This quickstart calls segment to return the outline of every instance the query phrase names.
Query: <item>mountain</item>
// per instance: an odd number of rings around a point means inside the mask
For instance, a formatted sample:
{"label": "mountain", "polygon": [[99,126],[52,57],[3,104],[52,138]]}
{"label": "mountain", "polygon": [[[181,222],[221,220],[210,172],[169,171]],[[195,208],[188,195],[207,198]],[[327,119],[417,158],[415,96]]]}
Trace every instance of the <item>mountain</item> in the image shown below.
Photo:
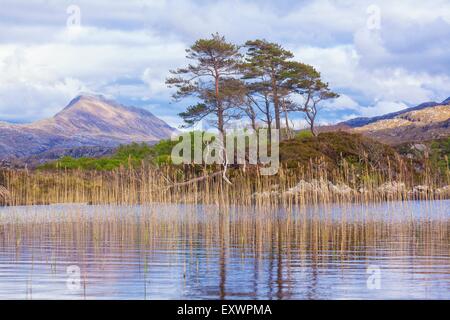
{"label": "mountain", "polygon": [[371,118],[357,118],[338,124],[337,127],[346,128],[343,130],[357,132],[362,134],[392,145],[406,142],[423,141],[444,138],[450,136],[450,97],[441,103],[429,102],[421,104],[417,106],[393,113]]}
{"label": "mountain", "polygon": [[[404,113],[412,111],[419,110],[440,105],[439,103],[433,102],[426,102],[414,107],[383,115],[374,117],[360,117],[348,120],[341,123],[353,128],[359,127],[373,123],[382,120],[391,119],[396,117]],[[445,101],[449,100],[450,103],[450,97],[441,104],[446,104]]]}
{"label": "mountain", "polygon": [[450,104],[450,97],[448,98],[441,103],[445,105],[447,104]]}
{"label": "mountain", "polygon": [[83,155],[85,150],[88,154],[93,152],[89,147],[113,148],[121,144],[136,142],[154,143],[160,140],[169,138],[175,130],[166,123],[149,112],[140,108],[126,107],[115,102],[108,100],[101,96],[91,95],[80,95],[74,99],[61,111],[53,117],[28,124],[15,124],[0,122],[0,159],[13,158],[39,157],[39,155],[50,155],[55,158],[60,154],[66,154],[68,149],[72,153]]}

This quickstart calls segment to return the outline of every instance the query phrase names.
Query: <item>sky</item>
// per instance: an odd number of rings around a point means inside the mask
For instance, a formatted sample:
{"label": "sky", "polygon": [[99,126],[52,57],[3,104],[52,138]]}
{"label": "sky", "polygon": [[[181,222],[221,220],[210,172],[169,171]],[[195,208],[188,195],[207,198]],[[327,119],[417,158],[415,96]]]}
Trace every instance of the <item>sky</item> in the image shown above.
{"label": "sky", "polygon": [[[242,45],[247,40],[261,38],[280,43],[295,54],[295,59],[312,65],[321,72],[323,78],[341,97],[322,106],[319,121],[324,124],[337,122],[358,116],[373,116],[396,111],[428,101],[441,101],[450,96],[450,0],[412,1],[369,0],[319,0],[315,1],[295,0],[208,0],[117,0],[113,1],[101,0],[59,1],[53,0],[0,0],[0,121],[29,122],[52,116],[63,108],[73,98],[82,92],[102,94],[123,104],[143,107],[174,126],[182,124],[177,114],[185,109],[187,103],[171,101],[172,90],[166,87],[165,80],[170,70],[186,65],[185,49],[197,39],[208,37],[217,31],[228,40]],[[300,127],[304,124],[299,114],[295,123]]]}

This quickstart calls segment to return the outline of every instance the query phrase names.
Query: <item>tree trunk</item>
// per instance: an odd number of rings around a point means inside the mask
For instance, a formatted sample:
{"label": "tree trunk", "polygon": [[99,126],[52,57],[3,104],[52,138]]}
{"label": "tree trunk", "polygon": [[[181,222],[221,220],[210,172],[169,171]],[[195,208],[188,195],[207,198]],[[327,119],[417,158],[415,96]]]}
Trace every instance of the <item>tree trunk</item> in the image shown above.
{"label": "tree trunk", "polygon": [[215,80],[215,95],[217,112],[218,124],[218,129],[219,131],[223,136],[224,132],[224,123],[222,106],[220,98],[219,85],[219,79],[220,75],[216,73]]}
{"label": "tree trunk", "polygon": [[276,129],[280,130],[281,126],[280,115],[280,109],[278,95],[278,88],[276,83],[276,79],[274,75],[272,75],[272,85],[273,99],[275,115]]}
{"label": "tree trunk", "polygon": [[252,129],[256,132],[257,127],[256,126],[256,120],[254,116],[252,116],[251,119],[251,123]]}
{"label": "tree trunk", "polygon": [[317,135],[314,128],[315,122],[314,124],[315,120],[314,118],[310,118],[310,129],[313,136],[316,137]]}
{"label": "tree trunk", "polygon": [[223,137],[225,135],[223,113],[223,111],[220,107],[217,113],[218,119],[218,129],[221,135],[222,133]]}
{"label": "tree trunk", "polygon": [[289,124],[288,113],[285,100],[284,97],[282,101],[282,106],[285,119],[286,133],[286,138],[289,139],[291,138]]}
{"label": "tree trunk", "polygon": [[270,112],[270,104],[267,95],[265,97],[266,115],[268,130],[268,138],[270,142],[271,140],[271,133],[272,120]]}
{"label": "tree trunk", "polygon": [[315,119],[317,115],[317,111],[316,102],[315,103],[313,99],[313,105],[311,109],[311,112],[307,115],[309,115],[311,131],[314,137],[318,136],[315,130]]}
{"label": "tree trunk", "polygon": [[292,138],[291,137],[290,133],[291,133],[290,129],[289,124],[288,114],[286,110],[284,112],[285,117],[286,129],[286,134],[288,139]]}

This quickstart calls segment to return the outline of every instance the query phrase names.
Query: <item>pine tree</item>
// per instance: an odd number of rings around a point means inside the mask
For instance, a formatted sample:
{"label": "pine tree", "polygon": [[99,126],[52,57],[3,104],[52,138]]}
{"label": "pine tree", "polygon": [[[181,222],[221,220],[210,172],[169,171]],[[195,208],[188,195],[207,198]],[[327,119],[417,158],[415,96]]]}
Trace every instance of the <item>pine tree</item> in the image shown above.
{"label": "pine tree", "polygon": [[243,66],[244,74],[243,78],[249,80],[254,89],[259,90],[260,94],[267,97],[268,92],[273,103],[275,122],[276,129],[281,129],[280,89],[282,85],[286,80],[286,67],[289,59],[293,58],[293,54],[289,51],[284,49],[278,44],[269,42],[265,40],[255,40],[253,41],[247,41],[245,45],[247,49],[247,55],[245,63]]}
{"label": "pine tree", "polygon": [[175,100],[179,100],[183,98],[192,97],[201,100],[196,104],[187,108],[185,112],[179,113],[189,127],[204,118],[211,118],[214,124],[223,136],[225,133],[225,125],[226,121],[234,116],[232,92],[225,87],[234,83],[232,81],[237,75],[242,56],[239,52],[239,47],[226,41],[224,37],[214,33],[210,39],[198,39],[187,51],[186,58],[192,61],[187,67],[171,71],[173,77],[168,78],[166,82],[168,86],[177,88],[177,92],[173,96]]}

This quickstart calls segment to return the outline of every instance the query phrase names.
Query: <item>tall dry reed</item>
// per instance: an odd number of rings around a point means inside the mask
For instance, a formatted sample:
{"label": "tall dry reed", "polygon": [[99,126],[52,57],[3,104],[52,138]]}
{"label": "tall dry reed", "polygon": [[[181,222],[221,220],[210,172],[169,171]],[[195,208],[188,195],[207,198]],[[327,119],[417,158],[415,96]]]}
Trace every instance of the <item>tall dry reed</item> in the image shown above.
{"label": "tall dry reed", "polygon": [[2,172],[4,184],[9,193],[7,201],[8,205],[25,205],[67,203],[111,204],[125,204],[129,205],[155,203],[214,204],[222,206],[245,205],[255,205],[259,207],[279,207],[288,208],[302,204],[356,202],[362,203],[412,199],[444,199],[449,197],[450,191],[448,187],[442,187],[442,179],[434,176],[426,170],[421,177],[414,177],[403,167],[383,171],[367,167],[362,172],[344,161],[340,167],[331,171],[319,160],[311,161],[307,167],[290,168],[282,167],[276,176],[262,176],[256,167],[236,168],[227,171],[232,184],[228,184],[220,175],[187,183],[182,183],[200,177],[206,176],[215,170],[210,168],[209,173],[190,167],[173,167],[169,166],[158,168],[143,163],[139,168],[122,168],[109,172],[86,170],[62,170],[48,171],[8,170]]}

